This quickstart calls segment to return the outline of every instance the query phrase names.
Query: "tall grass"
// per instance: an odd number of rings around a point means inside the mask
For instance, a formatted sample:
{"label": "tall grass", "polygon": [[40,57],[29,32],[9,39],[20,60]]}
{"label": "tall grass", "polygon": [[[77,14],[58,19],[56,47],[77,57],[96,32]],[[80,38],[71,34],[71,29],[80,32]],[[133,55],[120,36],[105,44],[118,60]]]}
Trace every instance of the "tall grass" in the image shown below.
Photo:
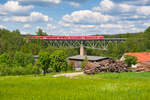
{"label": "tall grass", "polygon": [[82,75],[74,78],[70,78],[60,77],[54,78],[49,75],[45,77],[43,76],[36,77],[32,76],[16,76],[0,77],[0,100],[150,100],[150,94],[149,96],[150,90],[150,73],[102,73],[104,74],[90,75]]}

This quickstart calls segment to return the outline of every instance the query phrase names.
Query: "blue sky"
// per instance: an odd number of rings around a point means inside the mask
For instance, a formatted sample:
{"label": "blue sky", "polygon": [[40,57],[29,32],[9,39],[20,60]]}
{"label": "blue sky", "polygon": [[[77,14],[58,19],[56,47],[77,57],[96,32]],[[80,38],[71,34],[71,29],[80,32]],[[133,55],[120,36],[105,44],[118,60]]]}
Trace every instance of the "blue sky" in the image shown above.
{"label": "blue sky", "polygon": [[150,27],[150,0],[0,0],[0,28],[5,28],[11,30],[19,29],[20,30],[22,34],[35,34],[38,28],[41,28],[50,35],[81,35],[104,34],[116,34],[129,32],[132,33],[144,31],[149,25]]}

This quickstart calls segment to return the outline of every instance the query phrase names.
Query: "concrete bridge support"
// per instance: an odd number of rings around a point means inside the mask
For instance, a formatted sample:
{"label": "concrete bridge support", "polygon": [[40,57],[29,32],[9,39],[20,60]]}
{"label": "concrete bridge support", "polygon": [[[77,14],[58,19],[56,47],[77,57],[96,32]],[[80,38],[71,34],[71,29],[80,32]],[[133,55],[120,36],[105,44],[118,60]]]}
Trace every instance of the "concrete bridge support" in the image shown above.
{"label": "concrete bridge support", "polygon": [[84,44],[81,44],[80,49],[80,56],[84,56],[86,53],[86,51],[83,45]]}

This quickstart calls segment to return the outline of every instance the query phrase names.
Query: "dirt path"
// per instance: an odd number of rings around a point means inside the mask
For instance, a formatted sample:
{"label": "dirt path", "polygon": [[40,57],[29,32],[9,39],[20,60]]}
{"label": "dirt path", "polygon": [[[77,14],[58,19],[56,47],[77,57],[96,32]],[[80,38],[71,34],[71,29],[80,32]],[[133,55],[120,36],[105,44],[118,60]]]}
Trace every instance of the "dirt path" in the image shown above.
{"label": "dirt path", "polygon": [[73,76],[83,75],[85,73],[81,72],[76,72],[74,73],[67,73],[55,75],[52,76],[54,77],[58,77],[62,76],[69,77],[75,77]]}

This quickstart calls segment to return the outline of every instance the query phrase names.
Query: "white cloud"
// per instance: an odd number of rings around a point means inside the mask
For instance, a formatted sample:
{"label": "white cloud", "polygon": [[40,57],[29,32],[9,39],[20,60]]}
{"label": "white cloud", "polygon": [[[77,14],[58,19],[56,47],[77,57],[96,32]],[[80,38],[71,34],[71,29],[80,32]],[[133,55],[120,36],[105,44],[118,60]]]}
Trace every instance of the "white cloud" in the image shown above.
{"label": "white cloud", "polygon": [[0,25],[0,29],[6,29],[6,26],[2,25]]}
{"label": "white cloud", "polygon": [[27,12],[33,8],[35,7],[33,6],[23,6],[19,5],[19,2],[17,1],[9,1],[5,3],[6,4],[0,5],[0,7],[1,12],[2,12],[6,14],[7,13],[13,13],[17,14],[21,13],[22,14]]}
{"label": "white cloud", "polygon": [[30,18],[28,18],[32,21],[41,21],[39,20],[46,22],[50,21],[48,20],[53,20],[51,19],[46,15],[43,14],[39,12],[33,12],[30,14]]}
{"label": "white cloud", "polygon": [[55,26],[51,24],[47,24],[47,30],[51,30],[56,29],[56,26]]}
{"label": "white cloud", "polygon": [[59,25],[63,27],[70,27],[71,25],[71,23],[66,23],[61,20],[61,21],[58,22]]}
{"label": "white cloud", "polygon": [[149,4],[150,2],[149,0],[123,0],[123,2],[128,4],[135,5],[142,5],[142,6],[146,4]]}
{"label": "white cloud", "polygon": [[150,15],[150,6],[141,6],[137,8],[137,13],[139,14]]}
{"label": "white cloud", "polygon": [[27,35],[28,33],[29,32],[21,31],[22,36],[23,35]]}
{"label": "white cloud", "polygon": [[100,27],[103,28],[117,28],[115,29],[119,28],[123,28],[123,26],[118,24],[101,24]]}
{"label": "white cloud", "polygon": [[67,4],[69,4],[75,7],[79,7],[80,5],[81,4],[86,2],[90,0],[13,0],[15,1],[19,1],[21,4],[26,5],[33,5],[47,7],[52,7],[57,5],[63,2],[67,2]]}
{"label": "white cloud", "polygon": [[114,3],[110,0],[104,0],[100,2],[101,9],[105,10],[109,10],[113,8],[114,7]]}
{"label": "white cloud", "polygon": [[49,3],[58,4],[62,1],[60,0],[16,0],[18,1],[26,4],[31,3],[29,4],[33,4],[36,3],[34,4],[41,3]]}
{"label": "white cloud", "polygon": [[120,11],[125,12],[129,12],[132,8],[133,10],[133,6],[126,4],[120,4],[118,5],[120,10]]}
{"label": "white cloud", "polygon": [[70,15],[64,15],[62,19],[64,22],[69,23],[84,24],[98,24],[112,20],[113,20],[113,17],[112,16],[104,15],[98,12],[93,12],[89,10],[79,10],[81,11],[76,11],[74,12]]}
{"label": "white cloud", "polygon": [[81,5],[79,3],[75,2],[69,2],[69,4],[75,7],[79,7]]}
{"label": "white cloud", "polygon": [[31,16],[17,16],[7,17],[3,19],[3,21],[8,22],[8,21],[17,22],[41,22],[39,21],[43,22],[46,22],[54,20],[53,19],[48,17],[48,16],[43,14],[39,12],[33,12],[29,15]]}
{"label": "white cloud", "polygon": [[95,28],[97,26],[95,25],[80,25],[80,28],[86,28],[84,29],[89,28]]}
{"label": "white cloud", "polygon": [[99,11],[102,12],[112,10],[115,6],[117,4],[114,3],[110,0],[103,0],[99,3],[101,4],[97,7],[95,7],[91,10],[95,11]]}
{"label": "white cloud", "polygon": [[120,12],[129,12],[130,10],[130,13],[132,8],[133,10],[133,5],[131,5],[123,3],[122,4],[120,3],[115,3],[110,0],[104,0],[100,2],[100,6],[95,7],[92,9],[93,11],[106,12],[114,11],[117,12],[115,11]]}
{"label": "white cloud", "polygon": [[150,23],[144,23],[143,25],[147,27],[149,27],[150,25]]}
{"label": "white cloud", "polygon": [[25,5],[32,5],[46,7],[52,7],[61,3],[62,0],[15,0],[13,1],[18,1],[20,4]]}
{"label": "white cloud", "polygon": [[7,13],[3,11],[0,11],[0,15],[6,15]]}
{"label": "white cloud", "polygon": [[131,16],[131,18],[137,19],[141,16],[136,15],[132,15],[134,16]]}
{"label": "white cloud", "polygon": [[30,24],[26,24],[25,23],[24,28],[31,28],[31,25]]}

